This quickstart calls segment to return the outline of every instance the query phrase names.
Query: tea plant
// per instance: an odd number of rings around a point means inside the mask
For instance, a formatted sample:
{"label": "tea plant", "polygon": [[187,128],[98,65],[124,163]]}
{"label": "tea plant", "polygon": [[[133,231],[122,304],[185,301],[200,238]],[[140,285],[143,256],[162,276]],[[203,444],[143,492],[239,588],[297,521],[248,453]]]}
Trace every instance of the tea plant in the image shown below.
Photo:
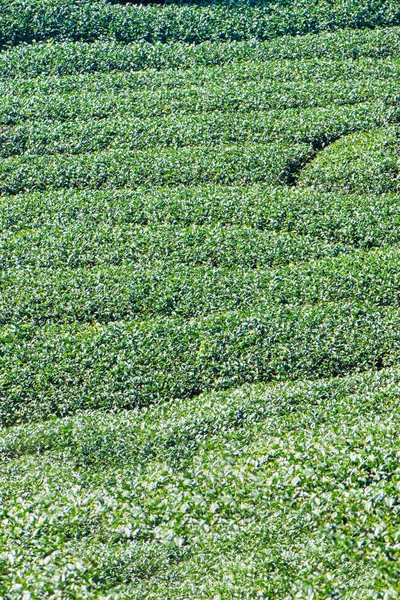
{"label": "tea plant", "polygon": [[400,282],[399,79],[400,13],[397,4],[388,0],[241,2],[235,0],[142,6],[94,0],[4,0],[0,12],[0,600],[279,599],[387,600],[399,597],[399,515]]}

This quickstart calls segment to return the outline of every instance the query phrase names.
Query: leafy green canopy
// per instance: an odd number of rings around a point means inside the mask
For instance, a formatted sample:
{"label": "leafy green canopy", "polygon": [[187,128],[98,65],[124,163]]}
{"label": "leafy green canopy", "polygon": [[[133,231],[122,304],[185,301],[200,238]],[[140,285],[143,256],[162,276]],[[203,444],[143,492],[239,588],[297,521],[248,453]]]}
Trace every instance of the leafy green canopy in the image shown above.
{"label": "leafy green canopy", "polygon": [[181,41],[198,43],[210,40],[236,41],[246,39],[269,39],[284,35],[297,35],[344,28],[357,29],[400,25],[400,12],[398,3],[391,0],[370,0],[361,4],[358,0],[345,1],[311,0],[296,0],[290,3],[280,2],[251,7],[245,4],[236,6],[223,5],[195,6],[170,5],[162,7],[141,7],[110,5],[88,0],[3,0],[0,12],[0,47],[47,40],[68,41],[93,41],[101,38],[126,43],[138,41],[161,42]]}
{"label": "leafy green canopy", "polygon": [[0,28],[4,50],[0,58],[0,600],[192,600],[196,599],[385,600],[399,596],[399,443],[400,262],[399,127],[399,46],[398,7],[386,2],[303,2],[250,5],[125,7],[96,2],[4,2],[0,8]]}
{"label": "leafy green canopy", "polygon": [[397,553],[400,518],[397,500],[399,480],[399,416],[400,376],[397,368],[339,379],[243,388],[233,392],[215,393],[188,401],[172,403],[146,411],[124,411],[111,415],[95,412],[0,431],[0,455],[3,459],[0,492],[3,527],[0,531],[3,554],[1,584],[9,598],[20,598],[25,589],[36,599],[59,593],[68,598],[100,598],[143,599],[224,597],[228,599],[285,597],[298,599],[339,597],[345,600],[395,598],[399,591]]}
{"label": "leafy green canopy", "polygon": [[[189,70],[196,67],[229,64],[238,61],[251,61],[257,63],[274,60],[304,60],[322,58],[334,60],[352,60],[364,57],[378,59],[398,56],[400,44],[399,27],[388,27],[384,29],[339,30],[296,36],[287,35],[265,41],[254,39],[246,41],[225,41],[215,40],[194,44],[177,41],[168,43],[139,41],[127,44],[109,40],[98,40],[91,43],[83,42],[37,42],[31,45],[22,44],[0,53],[0,74],[6,79],[33,77],[41,74],[48,75],[68,75],[99,72],[110,73],[117,71],[145,71],[137,76],[150,78],[149,86],[159,79],[152,69],[162,70],[171,68]],[[68,80],[59,80],[55,77],[52,84],[57,88],[68,86]],[[150,70],[150,76],[145,72]],[[28,87],[33,83],[27,82]]]}

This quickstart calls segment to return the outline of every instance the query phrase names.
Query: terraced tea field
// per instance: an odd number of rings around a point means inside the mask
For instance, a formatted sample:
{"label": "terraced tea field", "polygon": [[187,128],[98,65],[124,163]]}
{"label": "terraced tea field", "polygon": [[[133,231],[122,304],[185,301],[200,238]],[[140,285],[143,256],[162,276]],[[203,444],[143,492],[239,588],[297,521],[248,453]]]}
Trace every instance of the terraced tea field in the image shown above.
{"label": "terraced tea field", "polygon": [[227,600],[234,599],[323,600],[390,600],[400,594],[400,7],[389,0],[303,0],[249,3],[234,2],[127,5],[90,0],[2,0],[0,14],[0,600]]}

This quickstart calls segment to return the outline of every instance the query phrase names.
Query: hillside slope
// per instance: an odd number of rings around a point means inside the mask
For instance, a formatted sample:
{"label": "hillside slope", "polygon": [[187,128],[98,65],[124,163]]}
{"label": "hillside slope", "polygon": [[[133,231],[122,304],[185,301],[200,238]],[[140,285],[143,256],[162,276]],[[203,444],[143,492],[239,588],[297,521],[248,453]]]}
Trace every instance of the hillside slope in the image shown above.
{"label": "hillside slope", "polygon": [[0,600],[83,599],[386,599],[399,597],[400,249],[399,135],[400,131],[400,10],[395,2],[297,1],[136,6],[87,1],[6,0],[0,8],[0,336]]}

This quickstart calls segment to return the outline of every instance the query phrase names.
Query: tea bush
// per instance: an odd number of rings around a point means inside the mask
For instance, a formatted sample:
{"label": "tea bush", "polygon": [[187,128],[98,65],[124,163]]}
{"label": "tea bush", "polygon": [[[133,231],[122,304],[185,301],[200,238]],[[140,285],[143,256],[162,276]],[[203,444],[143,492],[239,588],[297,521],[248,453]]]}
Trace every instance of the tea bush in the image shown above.
{"label": "tea bush", "polygon": [[354,0],[344,3],[339,0],[332,2],[318,0],[306,1],[267,3],[261,6],[250,6],[240,2],[237,6],[220,5],[200,6],[168,5],[163,7],[153,6],[142,7],[111,5],[85,0],[4,0],[0,14],[0,48],[50,39],[60,41],[72,40],[91,42],[100,38],[126,43],[144,40],[148,42],[166,42],[181,41],[198,43],[209,40],[236,41],[246,39],[269,39],[288,34],[296,35],[347,28],[356,29],[400,25],[400,13],[397,3],[387,0],[370,0],[363,6]]}
{"label": "tea bush", "polygon": [[216,40],[194,44],[182,42],[166,43],[157,42],[153,43],[143,41],[126,44],[108,40],[98,40],[92,43],[80,42],[37,42],[31,45],[20,45],[0,53],[0,73],[4,79],[35,77],[39,75],[54,76],[53,86],[61,85],[62,90],[67,81],[57,82],[57,76],[97,73],[132,72],[150,71],[152,80],[158,77],[151,71],[171,68],[189,70],[201,66],[209,67],[234,63],[238,61],[250,61],[258,63],[274,60],[280,61],[284,60],[335,59],[351,61],[362,58],[381,59],[398,56],[400,37],[398,27],[388,27],[383,29],[349,30],[349,29],[298,36],[284,36],[263,42],[259,40],[224,42]]}
{"label": "tea bush", "polygon": [[398,456],[399,371],[394,368],[331,380],[308,381],[267,386],[246,387],[234,392],[221,392],[144,411],[128,411],[107,415],[98,411],[40,424],[25,425],[2,431],[2,519],[8,525],[1,530],[3,554],[2,586],[13,599],[28,591],[34,598],[58,592],[68,596],[146,598],[191,596],[220,594],[227,598],[238,598],[237,591],[250,597],[256,590],[261,598],[283,595],[304,598],[312,591],[322,597],[332,596],[377,598],[398,593],[398,573],[395,558],[399,518],[396,500],[399,477]]}
{"label": "tea bush", "polygon": [[195,1],[142,6],[92,0],[5,0],[0,7],[0,546],[0,600],[284,599],[387,600],[399,597],[399,357],[400,353],[399,8],[393,1]]}
{"label": "tea bush", "polygon": [[209,143],[217,144],[260,143],[279,140],[294,143],[308,143],[316,148],[320,148],[345,135],[400,121],[400,110],[396,105],[390,110],[379,102],[346,106],[300,109],[275,110],[264,112],[254,110],[246,113],[218,111],[189,115],[178,121],[175,114],[156,117],[126,117],[120,115],[92,120],[76,120],[50,124],[46,122],[27,122],[5,130],[0,134],[0,156],[7,157],[18,155],[80,154],[108,149],[122,149],[127,151],[155,147],[171,146],[175,148],[194,146]]}

